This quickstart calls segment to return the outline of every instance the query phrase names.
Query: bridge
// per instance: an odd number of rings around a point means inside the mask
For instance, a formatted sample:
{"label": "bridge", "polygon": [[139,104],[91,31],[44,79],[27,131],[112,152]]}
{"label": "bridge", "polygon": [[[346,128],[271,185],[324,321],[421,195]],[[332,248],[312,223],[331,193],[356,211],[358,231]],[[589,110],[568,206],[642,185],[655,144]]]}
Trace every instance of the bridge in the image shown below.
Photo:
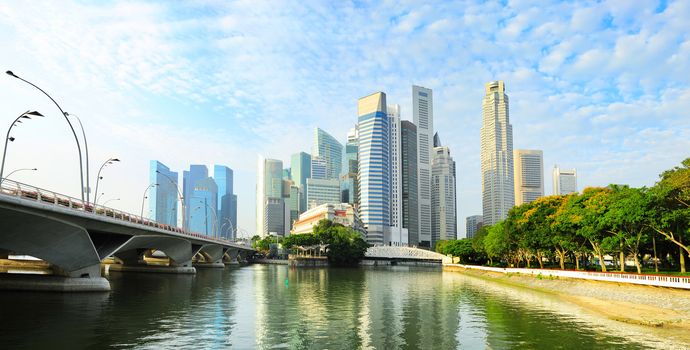
{"label": "bridge", "polygon": [[[36,257],[51,264],[56,275],[61,276],[56,289],[80,291],[93,290],[110,290],[109,282],[101,276],[101,264],[107,257],[115,257],[121,264],[111,266],[110,270],[179,273],[196,273],[195,267],[223,267],[225,262],[237,262],[238,258],[244,259],[254,251],[251,247],[185,230],[180,228],[155,222],[141,216],[98,205],[87,204],[81,200],[3,178],[0,188],[0,258],[7,259],[9,254],[23,254]],[[163,252],[168,259],[168,263],[163,266],[149,265],[146,261],[151,259],[151,253],[158,251]],[[26,286],[12,282],[8,288],[32,289],[31,284]],[[0,278],[0,289],[2,289],[5,278]]]}
{"label": "bridge", "polygon": [[372,246],[366,250],[364,264],[375,265],[382,263],[387,265],[400,263],[405,264],[413,263],[415,264],[420,263],[430,265],[439,265],[452,263],[452,258],[436,252],[417,248],[401,246]]}

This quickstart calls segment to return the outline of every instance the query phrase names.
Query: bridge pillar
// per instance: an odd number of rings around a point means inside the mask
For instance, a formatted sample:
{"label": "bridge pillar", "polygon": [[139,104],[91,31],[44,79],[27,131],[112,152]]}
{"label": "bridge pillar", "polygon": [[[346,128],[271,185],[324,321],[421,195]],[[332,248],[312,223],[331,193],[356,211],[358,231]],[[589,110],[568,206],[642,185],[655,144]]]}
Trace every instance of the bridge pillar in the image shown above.
{"label": "bridge pillar", "polygon": [[[175,237],[156,235],[144,235],[140,236],[134,236],[114,251],[113,255],[123,262],[120,264],[115,264],[109,265],[109,271],[113,272],[136,272],[159,273],[188,274],[192,274],[196,273],[196,269],[192,265],[192,259],[193,253],[191,243],[184,239]],[[152,249],[163,251],[169,259],[168,265],[152,264],[147,263],[144,257],[145,253]]]}
{"label": "bridge pillar", "polygon": [[240,264],[247,264],[248,262],[247,258],[248,254],[248,251],[242,250],[241,249],[238,253],[238,259]]}
{"label": "bridge pillar", "polygon": [[197,254],[203,257],[203,261],[198,261],[193,265],[198,268],[224,268],[225,266],[222,260],[225,252],[223,247],[219,245],[215,244],[211,244],[207,245],[204,245],[199,248]]}
{"label": "bridge pillar", "polygon": [[236,248],[229,248],[226,252],[224,256],[225,258],[225,264],[239,264],[238,259],[239,252],[240,250]]}

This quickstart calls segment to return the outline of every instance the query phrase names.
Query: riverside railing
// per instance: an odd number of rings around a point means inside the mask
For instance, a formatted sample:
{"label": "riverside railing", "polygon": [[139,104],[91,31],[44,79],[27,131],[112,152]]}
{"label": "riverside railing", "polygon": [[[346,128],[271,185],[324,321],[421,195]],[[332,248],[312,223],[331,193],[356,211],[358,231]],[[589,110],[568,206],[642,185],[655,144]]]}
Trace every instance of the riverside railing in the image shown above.
{"label": "riverside railing", "polygon": [[77,211],[98,217],[104,217],[146,226],[196,238],[228,244],[233,242],[227,240],[211,237],[198,233],[184,230],[178,227],[154,221],[139,215],[129,213],[101,205],[95,205],[76,198],[26,184],[7,179],[2,179],[0,185],[0,195],[14,197],[20,199]]}
{"label": "riverside railing", "polygon": [[663,287],[686,289],[690,289],[690,277],[682,276],[651,274],[642,274],[615,272],[604,272],[586,271],[564,270],[540,269],[516,268],[500,268],[483,266],[456,264],[443,264],[446,266],[455,266],[463,268],[496,272],[503,273],[515,273],[531,275],[540,275],[544,277],[560,277],[622,283]]}

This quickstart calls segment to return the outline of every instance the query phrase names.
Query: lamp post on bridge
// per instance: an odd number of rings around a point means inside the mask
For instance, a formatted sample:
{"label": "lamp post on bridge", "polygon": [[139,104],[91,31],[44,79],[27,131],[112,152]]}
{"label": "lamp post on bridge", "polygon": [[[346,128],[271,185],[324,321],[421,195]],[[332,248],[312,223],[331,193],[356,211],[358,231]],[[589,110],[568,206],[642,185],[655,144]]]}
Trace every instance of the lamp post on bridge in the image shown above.
{"label": "lamp post on bridge", "polygon": [[110,158],[104,162],[100,168],[97,175],[96,186],[95,190],[96,196],[94,199],[94,204],[97,204],[98,188],[100,179],[102,179],[101,174],[102,169],[105,167],[109,164],[113,164],[115,162],[119,162],[121,161],[117,158]]}
{"label": "lamp post on bridge", "polygon": [[234,226],[230,219],[229,218],[225,218],[224,221],[225,221],[221,227],[220,230],[220,235],[222,239],[222,236],[223,228],[226,224],[230,224],[229,225],[232,233],[233,231],[234,233]]}
{"label": "lamp post on bridge", "polygon": [[[218,229],[217,225],[218,221],[217,215],[213,209],[206,203],[206,199],[205,198],[197,197],[190,197],[193,198],[200,199],[204,199],[203,203],[205,207],[207,212],[209,211],[213,214],[214,218],[213,224],[212,227],[212,233],[214,238],[216,238]],[[207,228],[208,230],[208,215],[206,212],[205,217],[206,224],[205,222],[206,235],[208,235]],[[201,208],[201,206],[200,206],[193,209],[196,210]]]}
{"label": "lamp post on bridge", "polygon": [[[85,190],[87,203],[90,203],[90,194],[91,190],[90,185],[89,160],[89,156],[88,145],[84,127],[79,117],[75,115],[65,112],[65,116],[70,116],[76,118],[78,122],[81,129],[84,142],[85,149],[86,167],[86,188]],[[96,187],[96,196],[98,192]],[[94,199],[94,205],[96,202]]]}
{"label": "lamp post on bridge", "polygon": [[0,186],[4,180],[7,179],[12,175],[17,172],[24,171],[36,171],[39,169],[35,168],[20,168],[22,169],[17,169],[11,172],[4,178],[0,178]]}
{"label": "lamp post on bridge", "polygon": [[106,206],[106,204],[112,201],[118,201],[121,199],[119,198],[115,198],[107,200],[101,205],[104,207]]}
{"label": "lamp post on bridge", "polygon": [[78,137],[74,128],[68,117],[68,113],[64,111],[56,101],[46,92],[42,89],[36,85],[18,76],[9,70],[5,73],[32,86],[41,92],[46,96],[54,103],[61,113],[67,122],[74,137],[77,147],[79,159],[80,173],[80,179],[81,185],[80,190],[82,202],[85,200],[84,195],[84,178],[83,163],[81,147]]}
{"label": "lamp post on bridge", "polygon": [[0,167],[0,184],[2,181],[6,157],[8,142],[12,142],[16,139],[10,136],[10,133],[13,127],[20,123],[22,123],[21,119],[31,119],[30,115],[31,116],[35,116],[44,117],[42,114],[36,111],[26,111],[18,116],[12,123],[8,129],[5,141],[4,149],[3,154],[2,164]]}
{"label": "lamp post on bridge", "polygon": [[168,175],[163,173],[156,169],[156,173],[161,175],[165,177],[176,189],[178,193],[182,211],[181,213],[182,215],[182,229],[186,231],[187,230],[186,221],[186,206],[184,202],[184,198],[176,182],[171,179]]}
{"label": "lamp post on bridge", "polygon": [[148,185],[143,194],[141,209],[141,214],[140,216],[143,221],[143,215],[145,199],[147,198],[146,194],[148,191],[150,189],[160,185],[157,183],[152,184]]}

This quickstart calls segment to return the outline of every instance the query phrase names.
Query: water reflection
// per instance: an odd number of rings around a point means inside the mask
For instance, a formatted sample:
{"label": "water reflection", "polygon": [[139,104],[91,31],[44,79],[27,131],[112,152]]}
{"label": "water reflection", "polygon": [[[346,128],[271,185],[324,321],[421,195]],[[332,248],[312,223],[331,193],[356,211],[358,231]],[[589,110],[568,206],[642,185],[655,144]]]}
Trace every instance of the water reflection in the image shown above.
{"label": "water reflection", "polygon": [[194,276],[126,273],[113,273],[109,276],[113,291],[107,294],[0,293],[0,341],[14,348],[110,347],[155,349],[181,347],[249,349],[253,348],[328,349],[427,349],[602,348],[672,348],[678,345],[651,336],[646,328],[627,326],[586,314],[580,308],[543,294],[493,283],[455,273],[444,273],[437,269],[400,267],[382,268],[336,269],[315,268],[289,269],[285,266],[256,265],[252,266],[201,270]]}

